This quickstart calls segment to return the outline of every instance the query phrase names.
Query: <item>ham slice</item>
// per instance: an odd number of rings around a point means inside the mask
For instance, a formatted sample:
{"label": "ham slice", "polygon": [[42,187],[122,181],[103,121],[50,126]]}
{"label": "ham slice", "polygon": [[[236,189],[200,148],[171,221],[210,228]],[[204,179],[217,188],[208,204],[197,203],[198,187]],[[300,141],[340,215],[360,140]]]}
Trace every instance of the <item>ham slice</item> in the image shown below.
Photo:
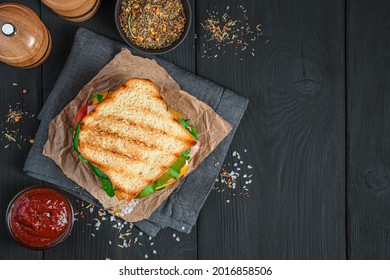
{"label": "ham slice", "polygon": [[197,141],[196,145],[191,148],[190,154],[189,155],[191,160],[195,155],[196,155],[200,148],[201,144],[201,142],[199,141]]}
{"label": "ham slice", "polygon": [[87,107],[87,114],[88,114],[98,105],[96,104],[92,105],[91,105]]}

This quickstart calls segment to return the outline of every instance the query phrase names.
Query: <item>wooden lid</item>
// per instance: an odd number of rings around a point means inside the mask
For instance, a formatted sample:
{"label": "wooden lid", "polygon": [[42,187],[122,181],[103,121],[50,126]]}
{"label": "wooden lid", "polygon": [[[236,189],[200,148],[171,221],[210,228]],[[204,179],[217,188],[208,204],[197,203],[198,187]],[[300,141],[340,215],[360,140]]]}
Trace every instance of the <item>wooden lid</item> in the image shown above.
{"label": "wooden lid", "polygon": [[43,48],[48,48],[44,44],[48,42],[48,32],[46,28],[34,11],[24,5],[13,3],[1,3],[0,6],[0,61],[13,65],[21,62],[30,60]]}
{"label": "wooden lid", "polygon": [[75,10],[82,6],[84,3],[85,5],[86,0],[42,0],[43,3],[50,8],[56,11],[62,11],[62,12]]}

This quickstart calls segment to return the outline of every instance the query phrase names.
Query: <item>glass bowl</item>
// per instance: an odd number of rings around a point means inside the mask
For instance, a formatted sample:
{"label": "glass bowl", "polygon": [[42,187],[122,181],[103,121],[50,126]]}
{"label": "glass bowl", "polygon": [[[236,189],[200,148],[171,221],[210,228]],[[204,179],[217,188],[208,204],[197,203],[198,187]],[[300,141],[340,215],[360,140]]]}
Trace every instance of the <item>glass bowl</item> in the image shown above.
{"label": "glass bowl", "polygon": [[35,250],[44,250],[49,249],[63,242],[69,235],[72,229],[74,220],[74,211],[72,205],[67,197],[60,191],[56,188],[43,185],[34,185],[23,190],[14,197],[9,204],[6,213],[6,217],[7,227],[10,234],[19,244],[27,248]]}

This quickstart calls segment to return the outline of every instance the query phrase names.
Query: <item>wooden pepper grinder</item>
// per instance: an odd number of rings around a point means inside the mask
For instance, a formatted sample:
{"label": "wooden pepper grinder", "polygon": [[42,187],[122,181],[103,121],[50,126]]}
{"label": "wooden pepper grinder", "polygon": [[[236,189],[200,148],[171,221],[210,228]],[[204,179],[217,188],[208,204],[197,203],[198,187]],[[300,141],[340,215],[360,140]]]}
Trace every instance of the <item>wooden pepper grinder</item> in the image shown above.
{"label": "wooden pepper grinder", "polygon": [[69,21],[76,22],[80,22],[85,21],[89,19],[96,14],[101,4],[101,0],[42,0],[43,3],[63,18]]}
{"label": "wooden pepper grinder", "polygon": [[38,66],[44,62],[49,55],[51,50],[51,39],[50,34],[43,23],[34,11],[24,5],[13,3],[0,3],[0,25],[1,29],[0,34],[0,61],[12,66],[23,68],[32,68]]}

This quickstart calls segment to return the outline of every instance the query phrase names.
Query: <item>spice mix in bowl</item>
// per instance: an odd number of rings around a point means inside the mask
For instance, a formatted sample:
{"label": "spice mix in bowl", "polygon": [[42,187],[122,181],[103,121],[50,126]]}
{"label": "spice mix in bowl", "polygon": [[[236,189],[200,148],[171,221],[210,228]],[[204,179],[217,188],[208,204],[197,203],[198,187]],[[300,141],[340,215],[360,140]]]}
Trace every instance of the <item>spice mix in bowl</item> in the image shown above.
{"label": "spice mix in bowl", "polygon": [[157,54],[164,53],[173,49],[179,45],[184,39],[188,33],[191,22],[191,9],[188,0],[118,0],[115,11],[115,17],[118,30],[124,40],[131,46],[143,52]]}

